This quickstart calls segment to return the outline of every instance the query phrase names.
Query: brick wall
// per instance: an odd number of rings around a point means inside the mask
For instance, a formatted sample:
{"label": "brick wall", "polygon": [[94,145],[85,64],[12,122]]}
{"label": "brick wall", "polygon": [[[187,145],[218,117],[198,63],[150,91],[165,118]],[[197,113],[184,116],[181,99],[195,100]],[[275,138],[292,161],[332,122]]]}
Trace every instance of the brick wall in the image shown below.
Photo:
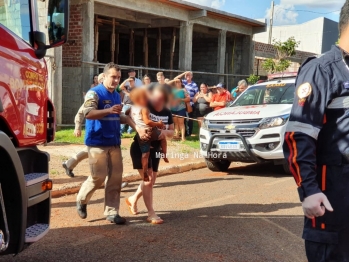
{"label": "brick wall", "polygon": [[[255,42],[255,49],[256,53],[265,53],[267,58],[270,57],[274,57],[275,53],[276,55],[276,50],[274,46],[270,44],[267,44],[259,42]],[[316,54],[308,52],[300,51],[296,51],[296,52],[295,56],[291,57],[294,59],[305,60],[307,57],[315,55]]]}
{"label": "brick wall", "polygon": [[70,5],[70,15],[69,26],[68,43],[63,46],[63,67],[80,67],[82,59],[82,16],[81,12],[82,7],[80,3],[77,5]]}
{"label": "brick wall", "polygon": [[[218,38],[213,38],[203,37],[198,34],[194,32],[194,36],[192,50],[192,71],[209,72],[217,72],[217,60],[218,52],[217,54],[218,46]],[[214,85],[217,84],[219,80],[218,76],[196,74],[193,79],[198,83],[204,82],[210,85]]]}
{"label": "brick wall", "polygon": [[[265,71],[262,66],[263,62],[266,58],[274,58],[276,53],[276,48],[272,45],[267,44],[259,42],[255,42],[255,58],[256,56],[254,63],[254,74],[259,74],[257,75],[265,76],[269,73]],[[307,58],[316,54],[308,52],[300,51],[296,51],[296,54],[292,57],[289,59],[292,61],[291,66],[285,71],[290,72],[296,72],[299,68],[301,63]]]}

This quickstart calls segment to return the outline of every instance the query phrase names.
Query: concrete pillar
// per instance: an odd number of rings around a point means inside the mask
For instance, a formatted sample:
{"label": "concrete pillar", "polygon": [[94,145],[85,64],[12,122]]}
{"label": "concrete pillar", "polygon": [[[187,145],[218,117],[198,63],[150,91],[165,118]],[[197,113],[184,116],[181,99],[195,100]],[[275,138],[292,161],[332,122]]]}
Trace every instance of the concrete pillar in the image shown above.
{"label": "concrete pillar", "polygon": [[[87,0],[82,3],[81,9],[82,15],[82,61],[92,62],[94,58],[94,0]],[[89,66],[85,64],[82,64],[82,72],[81,87],[82,89],[80,93],[82,97],[82,92],[86,92],[90,87],[92,82],[92,78],[93,74],[97,73],[93,66]],[[84,99],[81,97],[81,101]]]}
{"label": "concrete pillar", "polygon": [[51,94],[50,96],[52,100],[55,107],[56,115],[56,123],[58,124],[62,124],[62,95],[63,90],[62,85],[62,47],[57,47],[59,48],[54,48],[54,59],[50,58],[51,64],[51,66],[48,62],[48,71],[49,71],[51,75],[51,80],[49,77],[49,79],[51,86]]}
{"label": "concrete pillar", "polygon": [[254,42],[251,35],[246,35],[244,36],[243,37],[242,50],[241,69],[241,74],[245,75],[249,75],[253,73],[254,57],[255,57],[254,52]]}
{"label": "concrete pillar", "polygon": [[[225,69],[226,53],[226,43],[227,43],[226,39],[227,31],[225,30],[220,30],[219,32],[218,39],[218,43],[217,62],[217,73],[225,73]],[[219,76],[219,80],[220,82],[224,82],[224,76]]]}
{"label": "concrete pillar", "polygon": [[180,26],[179,45],[179,69],[183,71],[187,71],[191,70],[192,64],[192,56],[193,28],[193,24],[189,22],[181,22]]}

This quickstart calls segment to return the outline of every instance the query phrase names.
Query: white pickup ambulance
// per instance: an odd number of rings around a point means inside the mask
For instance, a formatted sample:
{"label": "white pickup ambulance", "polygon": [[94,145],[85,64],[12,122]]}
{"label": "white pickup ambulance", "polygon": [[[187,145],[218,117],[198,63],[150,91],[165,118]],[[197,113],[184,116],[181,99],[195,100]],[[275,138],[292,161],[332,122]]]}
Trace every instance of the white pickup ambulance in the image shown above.
{"label": "white pickup ambulance", "polygon": [[272,162],[277,165],[283,165],[285,172],[289,173],[288,167],[285,163],[282,146],[284,138],[285,129],[294,99],[295,87],[295,74],[282,75],[283,78],[270,80],[250,87],[246,90],[236,99],[232,105],[223,109],[208,114],[204,119],[200,132],[200,153],[205,159],[208,168],[213,171],[227,171],[232,161],[241,162]]}

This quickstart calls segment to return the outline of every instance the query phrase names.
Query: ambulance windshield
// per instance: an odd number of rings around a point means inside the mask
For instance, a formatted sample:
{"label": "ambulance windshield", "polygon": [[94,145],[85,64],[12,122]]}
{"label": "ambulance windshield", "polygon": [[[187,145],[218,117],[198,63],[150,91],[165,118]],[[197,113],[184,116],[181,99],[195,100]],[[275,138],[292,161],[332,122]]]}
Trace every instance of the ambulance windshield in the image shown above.
{"label": "ambulance windshield", "polygon": [[253,86],[249,87],[246,91],[241,94],[231,106],[231,107],[238,106],[254,105],[273,104],[293,104],[294,99],[295,87],[295,83],[276,83],[272,84],[266,83],[262,85]]}

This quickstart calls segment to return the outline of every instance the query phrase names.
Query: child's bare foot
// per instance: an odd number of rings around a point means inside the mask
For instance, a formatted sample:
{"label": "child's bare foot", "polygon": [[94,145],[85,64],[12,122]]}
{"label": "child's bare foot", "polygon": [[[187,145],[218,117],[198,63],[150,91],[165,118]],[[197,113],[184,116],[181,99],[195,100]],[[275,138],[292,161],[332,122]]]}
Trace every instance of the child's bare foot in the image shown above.
{"label": "child's bare foot", "polygon": [[167,158],[163,158],[166,163],[169,163],[169,159]]}

